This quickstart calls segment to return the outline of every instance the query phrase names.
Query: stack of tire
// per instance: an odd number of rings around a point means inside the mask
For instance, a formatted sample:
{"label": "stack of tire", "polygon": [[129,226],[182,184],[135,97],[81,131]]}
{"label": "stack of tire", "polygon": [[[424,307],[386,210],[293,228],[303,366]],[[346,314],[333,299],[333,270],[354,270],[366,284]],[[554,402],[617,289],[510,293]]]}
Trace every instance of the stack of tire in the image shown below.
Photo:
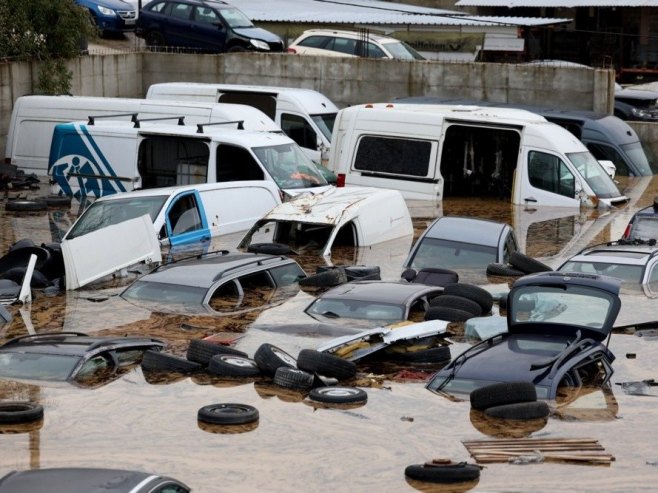
{"label": "stack of tire", "polygon": [[471,408],[482,411],[485,415],[495,418],[514,420],[525,420],[545,418],[549,415],[549,407],[545,401],[538,401],[535,386],[530,382],[519,381],[515,382],[505,382],[493,384],[479,388],[471,392],[470,396]]}
{"label": "stack of tire", "polygon": [[492,263],[488,265],[486,271],[487,275],[495,276],[514,277],[518,277],[534,273],[552,271],[553,269],[545,264],[531,257],[520,252],[511,252],[509,259],[509,263]]}
{"label": "stack of tire", "polygon": [[20,198],[9,200],[5,203],[5,210],[9,212],[37,212],[44,211],[51,207],[63,207],[70,208],[72,200],[71,197],[62,195],[48,195],[50,196],[31,199],[26,199]]}
{"label": "stack of tire", "polygon": [[465,283],[450,283],[445,285],[443,293],[430,301],[430,306],[425,315],[425,320],[442,320],[450,322],[463,322],[471,318],[485,316],[491,313],[493,302],[493,297],[488,291],[476,285]]}
{"label": "stack of tire", "polygon": [[38,246],[31,239],[21,239],[13,244],[5,255],[0,258],[0,292],[4,298],[19,294],[21,284],[27,268],[31,255],[35,255],[37,259],[31,281],[31,288],[48,290],[46,294],[59,291],[63,286],[64,262],[60,243],[44,243]]}

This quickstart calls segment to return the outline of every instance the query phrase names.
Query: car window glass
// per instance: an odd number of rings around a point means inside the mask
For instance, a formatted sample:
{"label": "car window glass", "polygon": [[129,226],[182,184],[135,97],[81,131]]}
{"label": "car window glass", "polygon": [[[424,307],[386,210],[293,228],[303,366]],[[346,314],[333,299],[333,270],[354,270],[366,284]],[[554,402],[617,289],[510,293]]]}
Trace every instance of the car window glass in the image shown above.
{"label": "car window glass", "polygon": [[440,266],[447,269],[476,268],[486,267],[490,263],[496,262],[497,252],[496,247],[487,246],[433,238],[425,237],[421,242],[411,263],[410,267],[417,269],[426,268],[430,268]]}
{"label": "car window glass", "polygon": [[285,286],[296,283],[300,280],[298,279],[305,277],[304,271],[301,268],[297,263],[292,263],[285,265],[271,268],[270,272],[277,286]]}
{"label": "car window glass", "polygon": [[149,6],[148,10],[152,11],[153,12],[163,12],[164,9],[166,5],[166,2],[160,2]]}
{"label": "car window glass", "polygon": [[391,322],[404,320],[404,312],[403,307],[396,305],[356,300],[348,300],[325,299],[319,298],[307,309],[307,313],[319,315],[329,318],[348,318],[369,320],[387,322]]}
{"label": "car window glass", "polygon": [[330,38],[323,36],[309,36],[298,43],[299,46],[309,47],[316,48],[326,48]]}
{"label": "car window glass", "polygon": [[608,160],[613,162],[616,167],[615,175],[626,176],[633,173],[631,173],[625,160],[619,152],[611,146],[604,144],[592,143],[588,143],[587,147],[595,158],[598,160]]}
{"label": "car window glass", "polygon": [[189,489],[176,485],[168,484],[170,485],[165,485],[160,487],[156,489],[154,493],[189,493],[190,491]]}
{"label": "car window glass", "polygon": [[76,379],[83,379],[92,375],[99,371],[103,370],[112,366],[111,358],[100,355],[98,355],[86,361],[78,371]]}
{"label": "car window glass", "polygon": [[207,168],[209,159],[209,144],[197,138],[149,135],[145,137],[139,144],[138,167],[139,174],[142,179],[142,188],[153,188],[186,184],[195,184],[206,183]]}
{"label": "car window glass", "polygon": [[332,47],[330,48],[335,51],[351,55],[356,55],[356,44],[357,44],[356,40],[343,38],[334,38]]}
{"label": "car window glass", "polygon": [[17,353],[6,351],[0,352],[0,376],[4,377],[17,378],[63,381],[67,379],[80,359],[80,356],[73,356],[53,355],[33,353]]}
{"label": "car window glass", "polygon": [[536,151],[529,152],[528,169],[528,173],[530,184],[534,187],[550,192],[569,197],[575,197],[575,178],[564,162],[554,155]]}
{"label": "car window glass", "polygon": [[366,46],[366,52],[365,56],[372,58],[387,58],[387,56],[384,51],[377,46],[373,43],[372,42],[368,42],[365,46]]}
{"label": "car window glass", "polygon": [[426,177],[429,173],[430,163],[430,157],[432,153],[432,142],[423,140],[392,138],[373,136],[364,136],[359,141],[353,167],[358,170],[422,177]]}
{"label": "car window glass", "polygon": [[312,128],[309,122],[304,118],[297,115],[286,113],[281,113],[281,128],[286,135],[287,135],[301,147],[317,150],[317,137],[316,133]]}
{"label": "car window glass", "polygon": [[197,204],[195,194],[187,194],[177,200],[171,207],[168,212],[168,219],[173,235],[199,230],[203,227]]}
{"label": "car window glass", "polygon": [[216,178],[217,182],[237,181],[248,180],[263,180],[265,177],[262,169],[248,150],[238,146],[221,144],[217,146],[216,156]]}
{"label": "car window glass", "polygon": [[219,17],[215,11],[209,8],[200,6],[196,6],[194,9],[194,19],[202,23],[207,24],[213,24],[219,22]]}
{"label": "car window glass", "polygon": [[235,309],[239,306],[242,296],[239,285],[236,280],[230,280],[220,286],[213,292],[209,301],[209,305],[213,310],[220,311],[230,311]]}
{"label": "car window glass", "polygon": [[327,183],[315,164],[301,149],[296,143],[290,143],[272,146],[254,147],[253,151],[256,155],[262,164],[279,187],[284,189],[303,188],[326,185]]}
{"label": "car window glass", "polygon": [[179,3],[174,3],[169,14],[173,17],[181,19],[190,19],[191,14],[192,10],[192,5],[185,4]]}
{"label": "car window glass", "polygon": [[231,28],[248,27],[253,27],[253,24],[247,16],[239,10],[235,8],[225,8],[221,10],[221,15],[225,21]]}

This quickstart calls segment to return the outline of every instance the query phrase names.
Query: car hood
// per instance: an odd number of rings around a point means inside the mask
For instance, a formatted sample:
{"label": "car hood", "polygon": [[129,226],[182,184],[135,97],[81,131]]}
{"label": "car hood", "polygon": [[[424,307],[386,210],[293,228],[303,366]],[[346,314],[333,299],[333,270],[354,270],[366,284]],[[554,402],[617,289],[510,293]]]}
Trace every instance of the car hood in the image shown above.
{"label": "car hood", "polygon": [[246,38],[251,38],[261,40],[268,42],[277,42],[281,41],[281,38],[274,34],[264,29],[256,27],[246,27],[242,28],[234,28],[233,31],[237,34]]}
{"label": "car hood", "polygon": [[[76,0],[76,4],[77,3],[84,6],[89,8],[94,7],[98,5],[116,10],[124,11],[131,10],[136,10],[133,6],[127,3],[122,0],[96,0],[92,1],[88,0]],[[143,0],[143,5],[147,4],[147,0]]]}

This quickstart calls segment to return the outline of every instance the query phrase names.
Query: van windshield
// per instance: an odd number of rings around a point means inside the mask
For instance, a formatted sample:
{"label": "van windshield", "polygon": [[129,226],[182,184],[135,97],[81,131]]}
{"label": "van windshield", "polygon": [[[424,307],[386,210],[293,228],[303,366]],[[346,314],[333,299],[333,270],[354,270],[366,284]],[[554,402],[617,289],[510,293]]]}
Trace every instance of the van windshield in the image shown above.
{"label": "van windshield", "polygon": [[621,195],[617,187],[611,178],[604,169],[589,151],[584,152],[572,153],[567,153],[567,156],[577,169],[580,174],[586,181],[598,198],[615,198]]}
{"label": "van windshield", "polygon": [[303,153],[297,144],[292,143],[273,146],[266,146],[253,148],[254,153],[280,188],[285,189],[294,189],[324,186],[328,184],[313,161]]}
{"label": "van windshield", "polygon": [[318,114],[314,115],[310,115],[312,120],[317,126],[320,130],[326,139],[330,142],[331,140],[334,125],[337,114],[336,111],[332,113]]}
{"label": "van windshield", "polygon": [[[654,174],[658,169],[652,169],[644,149],[639,141],[634,143],[621,145],[621,148],[624,150],[636,167],[641,176],[648,176]],[[653,160],[655,164],[655,159],[653,159]]]}
{"label": "van windshield", "polygon": [[158,196],[138,197],[128,197],[120,199],[106,200],[95,202],[87,209],[73,226],[67,235],[66,239],[73,239],[98,230],[108,226],[149,214],[153,222],[156,219],[168,196],[166,195],[156,195]]}

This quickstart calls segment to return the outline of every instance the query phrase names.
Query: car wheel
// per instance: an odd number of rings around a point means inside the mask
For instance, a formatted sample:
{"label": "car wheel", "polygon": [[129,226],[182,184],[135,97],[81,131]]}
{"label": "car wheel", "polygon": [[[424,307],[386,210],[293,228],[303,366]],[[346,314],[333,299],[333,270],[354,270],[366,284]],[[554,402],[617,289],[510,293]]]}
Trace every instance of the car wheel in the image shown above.
{"label": "car wheel", "polygon": [[332,268],[334,269],[322,271],[299,280],[299,285],[309,287],[331,287],[340,285],[345,283],[348,281],[346,273],[344,269],[339,267]]}
{"label": "car wheel", "polygon": [[297,367],[303,370],[313,373],[318,373],[324,376],[339,379],[348,379],[353,377],[356,373],[356,365],[352,362],[331,354],[309,349],[304,349],[300,351],[297,360]]}
{"label": "car wheel", "polygon": [[156,49],[161,48],[166,44],[163,35],[158,31],[149,31],[145,36],[145,42],[147,47],[153,51],[158,50]]}
{"label": "car wheel", "polygon": [[469,319],[475,317],[472,313],[464,310],[443,306],[430,306],[426,312],[424,318],[426,321],[431,320],[441,320],[449,322],[464,322]]}
{"label": "car wheel", "polygon": [[255,243],[247,246],[247,251],[253,253],[260,253],[276,255],[284,255],[289,254],[293,251],[288,245],[280,243]]}
{"label": "car wheel", "polygon": [[474,390],[470,394],[470,398],[471,406],[476,409],[483,410],[496,406],[522,402],[531,402],[537,400],[537,395],[535,387],[531,382],[520,381],[516,382],[503,382],[485,386]]}
{"label": "car wheel", "polygon": [[228,49],[228,52],[236,53],[237,52],[247,52],[248,50],[244,47],[240,45],[235,45],[237,46],[232,46],[232,47]]}
{"label": "car wheel", "polygon": [[0,403],[0,424],[13,424],[30,422],[42,419],[44,414],[43,406],[27,401],[4,401]]}
{"label": "car wheel", "polygon": [[496,406],[490,407],[484,411],[487,416],[497,418],[519,420],[529,420],[533,419],[544,418],[548,416],[550,412],[548,404],[543,401],[533,401],[531,402],[520,402]]}
{"label": "car wheel", "polygon": [[312,387],[314,380],[314,375],[305,371],[299,369],[286,367],[282,366],[277,369],[274,376],[273,381],[276,385],[286,388],[301,390],[305,390]]}
{"label": "car wheel", "polygon": [[43,211],[47,209],[47,205],[45,201],[41,200],[26,200],[18,199],[16,200],[9,200],[5,205],[5,210],[8,211],[18,212],[37,211]]}
{"label": "car wheel", "polygon": [[148,350],[144,352],[141,363],[141,367],[145,370],[150,371],[169,371],[183,373],[191,373],[199,370],[203,367],[200,364],[175,355],[152,350]]}
{"label": "car wheel", "polygon": [[447,294],[438,296],[430,301],[430,307],[450,307],[456,309],[465,311],[470,313],[474,316],[482,316],[482,308],[478,303],[465,297]]}
{"label": "car wheel", "polygon": [[507,264],[497,263],[490,263],[486,269],[486,275],[499,276],[516,277],[525,275],[525,273]]}
{"label": "car wheel", "polygon": [[491,293],[477,285],[465,283],[452,283],[446,285],[444,288],[443,295],[452,295],[464,297],[474,301],[480,305],[483,314],[487,314],[490,313],[493,305],[493,297]]}
{"label": "car wheel", "polygon": [[512,252],[509,259],[509,262],[511,266],[527,274],[542,272],[552,271],[553,269],[545,264],[527,255],[517,252]]}
{"label": "car wheel", "polygon": [[199,421],[214,424],[227,424],[232,425],[250,423],[259,420],[259,411],[254,407],[246,404],[228,403],[221,403],[219,404],[213,404],[202,407],[198,411],[197,417]]}
{"label": "car wheel", "polygon": [[258,349],[254,355],[254,359],[261,371],[268,376],[274,376],[278,368],[282,366],[293,368],[297,368],[297,363],[294,357],[281,349],[269,343],[263,343]]}
{"label": "car wheel", "polygon": [[257,364],[254,360],[244,357],[228,354],[216,354],[210,358],[208,365],[208,372],[214,375],[230,377],[252,377],[260,374],[260,370]]}
{"label": "car wheel", "polygon": [[63,195],[50,195],[45,198],[46,206],[53,207],[69,207],[72,201],[72,197],[67,196]]}
{"label": "car wheel", "polygon": [[424,482],[443,483],[450,483],[471,481],[479,478],[480,474],[480,467],[474,464],[460,463],[434,461],[430,463],[410,465],[405,468],[405,474],[408,478]]}
{"label": "car wheel", "polygon": [[361,389],[353,387],[330,386],[328,387],[320,387],[312,389],[308,396],[310,400],[322,403],[342,404],[353,403],[361,403],[367,401],[367,392]]}
{"label": "car wheel", "polygon": [[194,339],[190,341],[186,355],[188,360],[207,366],[210,360],[214,355],[221,354],[229,354],[246,358],[247,354],[242,351],[220,344],[201,339]]}

